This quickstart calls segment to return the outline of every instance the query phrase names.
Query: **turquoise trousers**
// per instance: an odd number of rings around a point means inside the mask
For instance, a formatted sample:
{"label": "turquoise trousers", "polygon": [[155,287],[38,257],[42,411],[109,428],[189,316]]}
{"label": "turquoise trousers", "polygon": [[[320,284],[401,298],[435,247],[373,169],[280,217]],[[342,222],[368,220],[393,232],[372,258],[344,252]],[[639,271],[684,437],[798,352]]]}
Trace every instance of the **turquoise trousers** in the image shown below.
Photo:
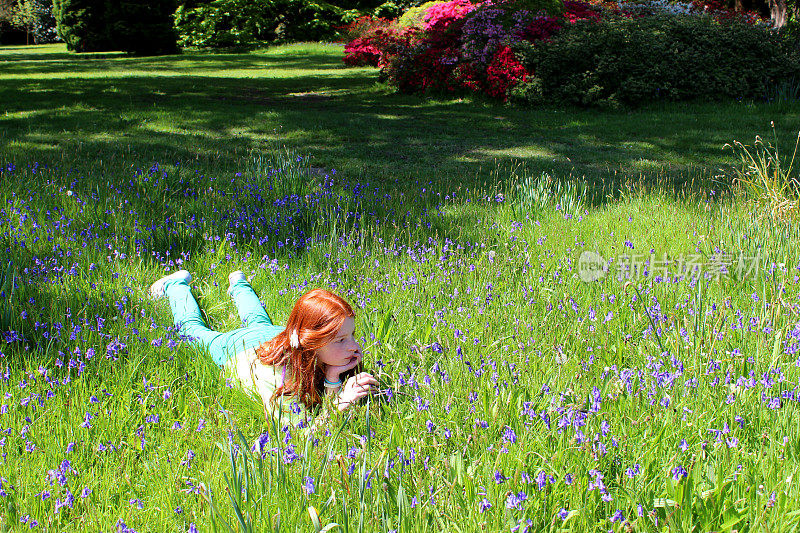
{"label": "turquoise trousers", "polygon": [[240,352],[257,346],[270,340],[284,330],[284,327],[274,325],[251,286],[245,280],[237,280],[228,291],[233,300],[242,323],[242,327],[224,333],[211,330],[204,322],[198,305],[191,293],[190,287],[183,280],[174,280],[166,284],[164,289],[169,301],[175,324],[180,334],[190,337],[193,343],[208,350],[214,362],[221,367],[231,357]]}

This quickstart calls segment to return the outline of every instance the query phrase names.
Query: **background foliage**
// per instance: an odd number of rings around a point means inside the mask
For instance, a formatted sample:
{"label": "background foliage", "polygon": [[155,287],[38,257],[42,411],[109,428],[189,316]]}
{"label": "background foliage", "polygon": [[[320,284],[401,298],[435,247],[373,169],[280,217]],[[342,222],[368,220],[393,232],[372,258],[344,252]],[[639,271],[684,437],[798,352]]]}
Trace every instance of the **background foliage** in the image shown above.
{"label": "background foliage", "polygon": [[317,40],[334,38],[339,28],[359,16],[357,8],[347,9],[325,1],[281,0],[211,0],[187,2],[179,5],[175,15],[175,24],[180,36],[180,43],[185,46],[220,48],[246,48],[261,43],[301,40]]}
{"label": "background foliage", "polygon": [[655,1],[597,5],[571,0],[559,5],[540,1],[508,2],[464,8],[462,0],[431,2],[409,10],[397,21],[374,19],[357,23],[361,32],[345,46],[345,64],[379,66],[383,77],[403,93],[480,93],[502,101],[509,99],[533,104],[638,105],[657,100],[683,100],[699,98],[768,98],[780,87],[796,86],[800,67],[796,33],[791,24],[780,32],[770,27],[754,13],[741,13],[708,4]]}

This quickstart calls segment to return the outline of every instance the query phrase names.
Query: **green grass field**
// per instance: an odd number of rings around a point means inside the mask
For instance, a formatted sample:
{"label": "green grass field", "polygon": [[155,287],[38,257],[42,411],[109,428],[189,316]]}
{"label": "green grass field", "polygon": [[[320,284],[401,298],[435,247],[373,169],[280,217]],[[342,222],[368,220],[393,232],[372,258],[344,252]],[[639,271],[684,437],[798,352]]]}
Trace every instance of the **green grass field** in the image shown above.
{"label": "green grass field", "polygon": [[[57,46],[0,48],[0,93],[4,104],[0,156],[0,523],[3,530],[66,531],[793,531],[800,522],[798,399],[800,242],[796,224],[776,222],[730,185],[737,158],[723,144],[772,134],[789,155],[800,127],[796,103],[675,104],[628,112],[516,109],[467,100],[429,100],[391,94],[369,69],[342,69],[340,45],[301,44],[242,55],[188,53],[173,58],[141,59],[113,55],[75,57]],[[314,432],[266,422],[259,404],[223,377],[205,353],[189,345],[172,327],[168,304],[146,296],[151,281],[180,267],[193,272],[193,290],[211,326],[223,330],[239,325],[225,290],[229,271],[244,269],[275,323],[284,323],[296,298],[314,286],[335,290],[354,305],[367,368],[382,380],[380,394]],[[586,251],[608,270],[596,281],[587,281]],[[595,186],[584,194],[581,177]]]}
{"label": "green grass field", "polygon": [[114,54],[68,55],[62,45],[0,48],[0,97],[4,103],[0,141],[5,158],[19,163],[38,160],[63,161],[65,165],[91,169],[106,162],[132,158],[164,162],[198,160],[212,168],[237,169],[251,151],[271,150],[276,143],[296,148],[312,157],[312,166],[346,173],[350,177],[368,180],[413,179],[475,183],[490,179],[497,164],[524,161],[535,175],[544,170],[561,177],[573,176],[599,182],[623,175],[667,176],[671,181],[712,177],[733,158],[722,146],[735,140],[749,142],[774,120],[781,142],[789,143],[800,126],[797,104],[756,105],[751,103],[658,105],[644,110],[613,112],[572,109],[518,109],[464,99],[426,100],[418,97],[397,95],[378,84],[375,69],[346,69],[341,62],[341,45],[299,44],[239,55],[188,53],[162,58],[130,58]]}

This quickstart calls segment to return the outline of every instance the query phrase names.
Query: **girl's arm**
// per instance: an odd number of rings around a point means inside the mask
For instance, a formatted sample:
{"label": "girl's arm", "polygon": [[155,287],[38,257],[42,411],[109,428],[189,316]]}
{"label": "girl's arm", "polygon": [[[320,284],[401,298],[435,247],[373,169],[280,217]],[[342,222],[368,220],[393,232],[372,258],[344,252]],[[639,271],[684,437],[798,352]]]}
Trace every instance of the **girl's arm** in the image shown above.
{"label": "girl's arm", "polygon": [[330,395],[335,394],[334,400],[334,404],[339,411],[343,411],[362,398],[370,394],[374,387],[378,387],[379,383],[372,375],[367,372],[362,372],[354,376],[349,377],[344,384],[335,388],[331,387],[331,392],[325,391]]}
{"label": "girl's arm", "polygon": [[370,374],[366,372],[362,372],[354,376],[349,377],[343,385],[333,386],[325,386],[325,395],[321,412],[310,425],[313,431],[327,424],[330,420],[330,409],[334,408],[340,412],[344,411],[359,400],[367,395],[371,392],[372,387],[378,387],[378,381]]}

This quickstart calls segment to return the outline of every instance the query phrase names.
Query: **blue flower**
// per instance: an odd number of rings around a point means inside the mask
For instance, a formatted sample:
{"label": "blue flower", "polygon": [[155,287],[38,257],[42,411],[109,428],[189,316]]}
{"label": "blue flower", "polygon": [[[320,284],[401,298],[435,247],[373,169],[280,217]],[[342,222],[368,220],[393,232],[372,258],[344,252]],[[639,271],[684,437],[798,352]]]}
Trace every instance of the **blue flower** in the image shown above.
{"label": "blue flower", "polygon": [[512,444],[516,443],[517,441],[517,436],[513,429],[509,426],[505,426],[503,437],[504,440]]}
{"label": "blue flower", "polygon": [[682,465],[677,465],[672,471],[672,476],[675,481],[680,481],[684,478],[687,477],[688,473]]}
{"label": "blue flower", "polygon": [[527,499],[527,495],[522,491],[517,494],[509,493],[506,499],[505,505],[507,509],[512,509],[523,510],[523,504]]}
{"label": "blue flower", "polygon": [[305,476],[303,481],[303,485],[302,487],[306,495],[309,496],[315,493],[315,484],[314,486],[315,481],[313,477]]}

